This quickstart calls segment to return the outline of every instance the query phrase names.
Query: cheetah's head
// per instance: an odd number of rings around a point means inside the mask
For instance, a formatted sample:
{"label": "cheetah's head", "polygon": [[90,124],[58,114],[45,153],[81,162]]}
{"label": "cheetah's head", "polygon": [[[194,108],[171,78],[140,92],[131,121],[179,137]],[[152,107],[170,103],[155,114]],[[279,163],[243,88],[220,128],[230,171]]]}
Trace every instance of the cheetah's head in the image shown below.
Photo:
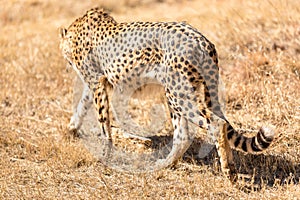
{"label": "cheetah's head", "polygon": [[66,28],[61,28],[59,29],[60,43],[60,48],[62,52],[63,57],[67,60],[70,65],[72,66],[72,34],[71,32],[68,32]]}

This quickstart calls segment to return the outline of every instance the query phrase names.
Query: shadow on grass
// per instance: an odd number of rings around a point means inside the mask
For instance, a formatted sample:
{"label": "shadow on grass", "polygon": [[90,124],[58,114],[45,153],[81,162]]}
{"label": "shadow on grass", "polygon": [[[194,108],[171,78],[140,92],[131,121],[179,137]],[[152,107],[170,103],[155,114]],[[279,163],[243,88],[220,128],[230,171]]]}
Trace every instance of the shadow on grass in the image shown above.
{"label": "shadow on grass", "polygon": [[[270,186],[290,184],[299,184],[300,176],[300,163],[296,163],[285,155],[281,155],[253,154],[247,154],[234,150],[233,149],[234,160],[238,174],[243,176],[244,175],[249,178],[244,179],[246,182],[254,184],[258,189],[265,185]],[[201,147],[197,141],[193,142],[191,146],[183,157],[183,161],[190,162],[190,158],[194,158],[193,162],[199,165],[210,165],[212,170],[214,169],[216,158],[218,158],[216,148],[213,149],[208,156],[203,159],[197,159],[198,150]]]}
{"label": "shadow on grass", "polygon": [[[272,187],[277,185],[294,184],[299,184],[300,176],[300,164],[293,161],[286,155],[279,155],[257,154],[255,155],[251,154],[247,154],[234,150],[233,150],[235,166],[239,176],[244,177],[244,181],[251,184],[255,185],[256,189],[262,188],[263,186],[267,186]],[[219,158],[215,147],[204,159],[197,158],[198,153],[201,146],[201,141],[195,140],[192,144],[183,157],[183,162],[187,162],[192,163],[198,165],[209,165],[213,173],[220,172],[220,166],[218,163],[216,166],[216,161]],[[150,148],[154,148],[157,149],[161,146],[166,144],[172,140],[172,136],[155,136],[151,138],[152,142]]]}

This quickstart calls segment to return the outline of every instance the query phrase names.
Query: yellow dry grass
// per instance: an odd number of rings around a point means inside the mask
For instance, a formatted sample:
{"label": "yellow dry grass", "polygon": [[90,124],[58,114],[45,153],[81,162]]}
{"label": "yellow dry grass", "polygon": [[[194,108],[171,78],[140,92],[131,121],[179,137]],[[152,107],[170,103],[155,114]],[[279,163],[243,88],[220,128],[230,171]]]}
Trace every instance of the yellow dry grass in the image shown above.
{"label": "yellow dry grass", "polygon": [[[300,58],[300,4],[298,0],[248,1],[231,0],[191,1],[160,1],[142,0],[104,1],[12,0],[8,1],[0,0],[0,6],[0,158],[0,199],[300,199],[299,179],[300,175]],[[71,114],[73,76],[65,71],[65,63],[58,48],[58,27],[67,26],[76,18],[82,15],[88,8],[101,6],[111,11],[117,21],[187,21],[196,27],[216,45],[219,54],[223,80],[227,90],[227,116],[237,128],[253,130],[264,124],[274,124],[278,134],[275,142],[270,149],[261,155],[246,155],[235,152],[235,158],[239,173],[249,175],[244,184],[250,185],[250,191],[246,192],[230,185],[229,181],[220,173],[219,166],[214,160],[215,154],[205,160],[183,159],[173,167],[153,173],[139,174],[122,173],[108,169],[91,156],[78,139],[69,135],[66,128]]]}

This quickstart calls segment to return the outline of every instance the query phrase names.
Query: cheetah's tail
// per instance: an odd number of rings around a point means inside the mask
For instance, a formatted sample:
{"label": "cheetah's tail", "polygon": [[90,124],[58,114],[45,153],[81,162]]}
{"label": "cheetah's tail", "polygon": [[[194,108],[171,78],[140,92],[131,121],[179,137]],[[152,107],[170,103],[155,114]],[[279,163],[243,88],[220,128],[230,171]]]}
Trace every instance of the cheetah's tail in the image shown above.
{"label": "cheetah's tail", "polygon": [[227,128],[227,136],[230,146],[238,150],[240,150],[249,153],[258,153],[268,148],[272,142],[275,136],[275,132],[273,128],[264,126],[260,128],[260,129],[256,135],[257,136],[251,137],[247,137],[238,132],[228,123]]}

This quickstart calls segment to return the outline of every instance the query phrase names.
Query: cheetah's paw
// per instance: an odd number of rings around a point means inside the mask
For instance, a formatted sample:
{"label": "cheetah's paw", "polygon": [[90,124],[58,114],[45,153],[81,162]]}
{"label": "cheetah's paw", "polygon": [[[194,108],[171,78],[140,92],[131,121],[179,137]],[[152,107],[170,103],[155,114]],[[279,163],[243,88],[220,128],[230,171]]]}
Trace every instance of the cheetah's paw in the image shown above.
{"label": "cheetah's paw", "polygon": [[78,123],[75,122],[75,118],[76,117],[72,116],[68,125],[68,129],[69,133],[73,133],[71,134],[77,135],[78,130],[79,128]]}

